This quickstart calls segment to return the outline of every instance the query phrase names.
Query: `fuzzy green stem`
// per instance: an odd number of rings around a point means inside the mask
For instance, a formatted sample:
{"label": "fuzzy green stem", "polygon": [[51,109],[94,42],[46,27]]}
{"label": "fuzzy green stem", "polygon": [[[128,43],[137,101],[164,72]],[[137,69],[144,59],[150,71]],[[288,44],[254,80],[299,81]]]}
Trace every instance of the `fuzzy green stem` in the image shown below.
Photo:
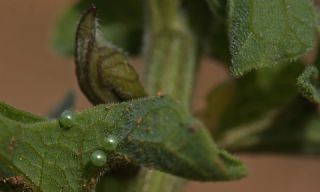
{"label": "fuzzy green stem", "polygon": [[145,0],[146,14],[146,23],[148,32],[156,32],[164,29],[168,29],[172,27],[177,19],[177,9],[179,2],[179,0]]}
{"label": "fuzzy green stem", "polygon": [[149,94],[153,95],[159,92],[170,95],[180,101],[184,106],[188,107],[191,99],[192,92],[194,71],[196,60],[196,50],[194,40],[186,24],[178,12],[178,0],[146,0],[147,14],[147,27],[145,43],[145,60],[146,66],[145,79],[146,89]]}
{"label": "fuzzy green stem", "polygon": [[[193,85],[196,60],[196,50],[194,40],[186,24],[178,12],[179,0],[145,0],[146,9],[147,15],[145,47],[144,57],[146,66],[145,79],[146,90],[150,95],[154,95],[158,93],[169,95],[181,102],[185,107],[189,107],[191,99]],[[157,171],[151,171],[143,169],[140,174],[140,188],[142,192],[175,192],[181,190],[183,181],[182,179]]]}

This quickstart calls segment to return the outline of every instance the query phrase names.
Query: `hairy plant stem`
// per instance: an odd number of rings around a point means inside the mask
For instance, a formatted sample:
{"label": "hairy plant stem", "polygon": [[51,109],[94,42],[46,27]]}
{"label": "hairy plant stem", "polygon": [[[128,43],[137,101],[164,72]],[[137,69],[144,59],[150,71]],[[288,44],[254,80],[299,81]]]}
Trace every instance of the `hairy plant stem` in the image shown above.
{"label": "hairy plant stem", "polygon": [[[179,13],[179,0],[145,0],[146,12],[146,31],[144,52],[145,72],[145,84],[147,92],[151,95],[160,94],[164,94],[169,95],[176,99],[188,108],[191,100],[196,60],[196,50],[194,40],[192,35],[189,31],[188,27]],[[141,192],[176,192],[182,189],[183,179],[157,171],[152,171],[144,169],[140,173],[139,186]]]}
{"label": "hairy plant stem", "polygon": [[145,0],[147,16],[146,17],[146,32],[144,49],[145,75],[145,86],[148,94],[153,95],[159,93],[167,94],[173,97],[179,101],[185,106],[188,107],[192,96],[193,80],[196,60],[196,51],[194,39],[185,22],[178,11],[179,1],[177,0]]}

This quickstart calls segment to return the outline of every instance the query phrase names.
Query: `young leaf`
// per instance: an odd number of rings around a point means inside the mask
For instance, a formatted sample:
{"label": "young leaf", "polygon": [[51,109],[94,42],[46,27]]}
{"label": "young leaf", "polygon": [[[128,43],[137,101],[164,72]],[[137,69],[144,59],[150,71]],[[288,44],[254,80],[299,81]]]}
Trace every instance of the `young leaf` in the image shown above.
{"label": "young leaf", "polygon": [[232,64],[231,71],[235,76],[239,76],[253,69],[275,65],[280,63],[284,63],[290,60],[295,59],[304,54],[313,46],[313,35],[315,28],[315,14],[311,0],[287,0],[283,1],[275,0],[264,1],[258,0],[229,0],[229,14],[230,24],[229,28],[230,44],[230,49],[232,57]]}
{"label": "young leaf", "polygon": [[303,73],[300,75],[297,81],[297,83],[299,90],[305,98],[306,98],[315,103],[320,103],[320,96],[319,73],[318,69],[314,66],[307,66]]}
{"label": "young leaf", "polygon": [[97,29],[96,12],[96,8],[92,7],[83,15],[78,26],[76,36],[76,49],[75,53],[76,61],[76,70],[79,84],[82,90],[93,104],[97,104],[128,100],[145,96],[146,94],[142,85],[139,80],[139,77],[136,72],[130,64],[126,55],[119,49],[108,43],[103,42],[101,34]]}
{"label": "young leaf", "polygon": [[[61,117],[57,120],[49,121],[17,110],[1,103],[0,124],[0,175],[2,180],[6,177],[21,176],[26,186],[36,191],[43,191],[47,192],[54,191],[89,191],[93,189],[99,176],[103,172],[117,165],[118,162],[126,161],[154,169],[156,169],[191,179],[203,181],[236,179],[245,175],[246,171],[241,162],[217,147],[213,142],[203,125],[186,112],[184,108],[168,97],[158,97],[154,98],[136,100],[110,105],[100,105],[72,115],[68,116],[68,122],[65,116]],[[115,147],[110,147],[110,137]]]}

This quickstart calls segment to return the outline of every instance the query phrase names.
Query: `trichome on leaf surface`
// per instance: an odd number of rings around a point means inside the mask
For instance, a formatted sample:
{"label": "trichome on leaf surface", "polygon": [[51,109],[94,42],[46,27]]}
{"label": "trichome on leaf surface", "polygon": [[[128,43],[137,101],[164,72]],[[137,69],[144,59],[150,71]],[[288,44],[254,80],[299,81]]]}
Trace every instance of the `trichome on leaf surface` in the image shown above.
{"label": "trichome on leaf surface", "polygon": [[[48,117],[41,117],[17,109],[5,103],[0,103],[0,191],[26,191],[43,192],[72,191],[163,192],[181,191],[185,179],[201,181],[219,181],[239,179],[247,175],[247,171],[243,163],[222,148],[232,151],[261,153],[266,152],[316,154],[320,153],[319,80],[320,53],[311,65],[299,58],[312,48],[318,21],[317,12],[310,0],[263,1],[255,0],[201,0],[197,1],[185,0],[105,1],[99,0],[94,1],[99,10],[87,1],[81,0],[60,18],[55,32],[54,47],[67,55],[75,51],[76,72],[80,88],[94,106],[80,112],[73,112],[74,95],[69,92],[64,100],[49,113]],[[231,74],[239,77],[246,73],[241,79],[231,79],[215,87],[208,96],[206,109],[197,114],[202,123],[188,112],[198,63],[201,56],[213,57],[230,66]],[[128,57],[116,44],[137,55],[143,50],[146,71],[143,84]],[[100,12],[102,19],[99,26],[97,18]],[[81,15],[85,7],[91,7]],[[116,45],[104,40],[112,40]],[[81,20],[76,27],[76,20]],[[269,66],[274,68],[262,69]],[[143,25],[143,12],[145,20]]]}

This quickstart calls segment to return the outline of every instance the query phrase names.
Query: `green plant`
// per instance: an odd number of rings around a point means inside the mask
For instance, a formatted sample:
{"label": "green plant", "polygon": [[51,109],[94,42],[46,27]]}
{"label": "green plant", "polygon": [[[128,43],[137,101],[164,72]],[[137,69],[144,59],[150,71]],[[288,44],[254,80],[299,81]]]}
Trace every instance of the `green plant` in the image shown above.
{"label": "green plant", "polygon": [[[59,20],[53,45],[68,56],[74,49],[77,77],[81,89],[94,106],[81,112],[72,112],[73,94],[68,94],[61,104],[51,111],[48,118],[37,116],[14,108],[4,103],[0,103],[0,191],[114,191],[147,192],[180,191],[184,182],[182,178],[203,181],[215,181],[239,179],[247,174],[246,168],[241,162],[221,148],[234,152],[272,152],[302,154],[318,154],[320,149],[319,86],[318,74],[320,54],[312,64],[307,64],[300,58],[312,48],[317,25],[317,14],[311,0],[272,0],[268,1],[254,0],[201,0],[197,1],[187,0],[131,0],[107,1],[95,0],[102,18],[100,28],[96,19],[97,9],[87,1],[81,1],[69,10]],[[204,55],[221,60],[227,67],[230,63],[233,76],[246,76],[222,83],[208,94],[206,109],[193,117],[188,111],[193,90],[194,78],[200,58]],[[104,39],[113,40],[115,44],[134,54],[138,54],[142,51],[146,69],[143,85],[124,52]],[[86,7],[90,7],[81,17],[78,27],[74,25]],[[76,39],[75,46],[71,39]],[[262,69],[270,66],[274,68]]]}

